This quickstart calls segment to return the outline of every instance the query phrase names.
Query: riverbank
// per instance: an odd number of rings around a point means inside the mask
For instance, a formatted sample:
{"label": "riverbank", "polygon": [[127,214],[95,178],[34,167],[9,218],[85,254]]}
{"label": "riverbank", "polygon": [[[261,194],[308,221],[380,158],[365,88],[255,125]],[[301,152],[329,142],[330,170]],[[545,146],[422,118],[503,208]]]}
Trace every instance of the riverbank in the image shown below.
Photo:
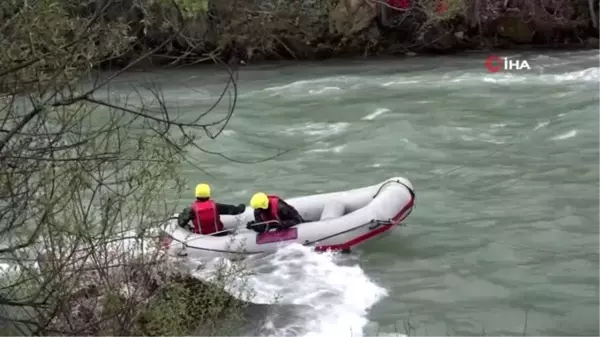
{"label": "riverbank", "polygon": [[[152,256],[151,258],[141,257],[119,264],[100,266],[90,262],[75,267],[73,271],[62,269],[56,270],[57,262],[44,256],[37,259],[47,286],[56,288],[69,287],[68,295],[61,299],[49,321],[37,331],[43,335],[81,334],[90,335],[105,335],[126,334],[152,336],[169,335],[197,335],[238,334],[242,332],[253,335],[265,324],[265,317],[269,315],[273,308],[284,311],[289,311],[289,307],[264,304],[257,304],[242,300],[237,297],[252,299],[251,293],[246,289],[240,289],[232,295],[224,289],[236,279],[244,278],[244,270],[237,268],[228,271],[224,268],[215,271],[211,282],[191,276],[192,272],[185,263],[170,260],[163,256]],[[110,253],[116,257],[120,254]]]}
{"label": "riverbank", "polygon": [[[235,0],[216,2],[207,1],[196,7],[186,6],[187,1],[179,0],[181,16],[172,5],[156,1],[145,4],[131,4],[132,10],[128,11],[129,34],[137,39],[139,46],[121,57],[111,60],[111,65],[122,65],[163,42],[169,34],[178,33],[177,38],[146,59],[140,66],[156,66],[172,63],[184,64],[210,62],[215,58],[230,62],[239,60],[245,63],[287,59],[296,60],[319,60],[333,58],[416,55],[421,54],[445,54],[466,51],[518,50],[538,48],[547,49],[598,49],[597,6],[573,0],[566,3],[546,4],[538,0],[524,4],[506,0],[490,0],[484,8],[479,0],[425,0],[401,1],[349,0],[311,0],[276,4],[266,0],[239,3]],[[107,17],[117,20],[123,19],[121,10],[119,15],[108,13]]]}

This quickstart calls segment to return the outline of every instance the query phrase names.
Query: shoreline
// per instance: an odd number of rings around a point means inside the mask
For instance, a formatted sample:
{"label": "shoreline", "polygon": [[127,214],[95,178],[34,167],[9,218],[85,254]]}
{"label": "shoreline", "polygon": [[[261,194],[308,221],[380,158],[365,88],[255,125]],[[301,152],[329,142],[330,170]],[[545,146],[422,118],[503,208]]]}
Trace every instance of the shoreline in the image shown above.
{"label": "shoreline", "polygon": [[[280,61],[312,61],[429,56],[440,55],[458,55],[464,53],[494,53],[536,50],[581,50],[600,49],[597,17],[599,9],[589,0],[589,7],[574,0],[550,4],[537,0],[527,4],[512,2],[508,0],[488,0],[485,6],[477,0],[311,0],[310,7],[304,0],[297,2],[285,2],[271,8],[269,0],[262,0],[239,3],[226,0],[217,2],[206,0],[199,8],[177,7],[165,3],[156,8],[151,6],[139,13],[126,12],[128,30],[123,34],[133,40],[129,52],[102,64],[117,68],[125,66],[133,60],[156,47],[162,47],[135,67],[156,68],[167,65],[214,64],[216,59],[227,64],[262,64]],[[115,13],[116,9],[109,9],[105,16],[113,21],[123,13]],[[185,17],[177,21],[177,12]],[[152,15],[151,9],[159,11]]]}
{"label": "shoreline", "polygon": [[[242,62],[237,64],[238,68],[254,67],[275,66],[306,65],[315,64],[335,64],[335,62],[344,62],[393,61],[403,61],[407,59],[422,58],[431,58],[453,56],[457,57],[477,55],[486,56],[511,53],[522,53],[533,54],[546,53],[583,52],[595,50],[599,51],[598,47],[587,44],[570,44],[568,45],[555,46],[541,45],[528,45],[498,48],[474,49],[466,49],[443,53],[435,52],[429,52],[381,53],[365,56],[353,54],[343,55],[317,59],[312,59],[308,58],[302,59],[285,58],[279,59],[260,59]],[[131,67],[127,72],[150,71],[164,69],[178,69],[190,67],[207,68],[220,66],[213,61],[209,61],[192,64],[182,62],[170,66],[166,66],[160,62],[153,61],[151,57],[139,61],[139,63]],[[123,68],[118,66],[112,66],[102,65],[97,70],[104,71],[117,70]],[[236,64],[230,60],[219,60],[220,62],[227,63],[234,69]]]}

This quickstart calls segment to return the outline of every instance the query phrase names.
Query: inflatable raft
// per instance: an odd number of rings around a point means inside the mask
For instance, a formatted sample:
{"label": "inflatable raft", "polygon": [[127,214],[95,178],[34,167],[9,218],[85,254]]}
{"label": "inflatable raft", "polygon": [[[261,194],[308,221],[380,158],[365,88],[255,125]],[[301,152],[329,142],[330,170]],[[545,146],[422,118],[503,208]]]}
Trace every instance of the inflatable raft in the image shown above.
{"label": "inflatable raft", "polygon": [[296,208],[306,222],[284,230],[272,230],[261,234],[245,228],[247,223],[254,220],[252,208],[247,207],[244,213],[235,216],[229,215],[220,216],[226,231],[209,235],[195,234],[177,225],[178,214],[174,214],[164,227],[160,238],[164,248],[169,254],[193,257],[212,257],[230,254],[257,254],[274,252],[283,244],[297,243],[315,247],[317,251],[332,250],[348,251],[370,239],[384,235],[400,224],[412,211],[416,199],[412,184],[406,178],[394,177],[375,185],[346,191],[283,199]]}

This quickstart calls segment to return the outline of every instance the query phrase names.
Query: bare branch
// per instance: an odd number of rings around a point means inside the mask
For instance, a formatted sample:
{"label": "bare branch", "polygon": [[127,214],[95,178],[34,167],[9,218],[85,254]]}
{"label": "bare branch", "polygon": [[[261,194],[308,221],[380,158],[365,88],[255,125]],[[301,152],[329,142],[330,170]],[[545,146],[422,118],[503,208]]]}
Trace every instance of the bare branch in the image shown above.
{"label": "bare branch", "polygon": [[[15,0],[7,4],[14,7],[0,27],[0,90],[4,95],[0,100],[0,238],[0,260],[13,265],[10,274],[2,275],[0,305],[8,309],[5,319],[23,334],[73,334],[102,335],[164,334],[165,324],[180,334],[188,334],[199,320],[210,326],[222,318],[211,310],[204,310],[200,301],[187,302],[193,287],[164,256],[154,243],[160,225],[175,209],[166,201],[181,194],[184,183],[181,178],[181,165],[187,161],[187,149],[200,146],[197,141],[217,138],[232,118],[237,100],[237,72],[224,63],[213,59],[228,75],[223,90],[210,107],[191,116],[177,117],[169,110],[158,85],[148,89],[134,88],[124,97],[114,97],[111,84],[145,59],[163,52],[168,45],[181,38],[189,22],[176,0],[151,0],[152,4],[111,0],[85,2],[41,0],[30,2]],[[144,10],[162,10],[171,12],[170,25],[163,39],[152,45],[129,32],[137,22],[127,20],[140,10]],[[235,312],[241,304],[235,303],[226,295],[211,288],[196,296],[205,302],[220,303],[219,312]],[[115,70],[92,76],[98,67],[127,54],[130,61]],[[146,319],[150,315],[159,321],[162,313],[162,326],[154,326]],[[190,311],[199,313],[195,322],[188,321]],[[215,121],[208,121],[206,116],[222,112]],[[182,57],[198,53],[194,45]],[[171,308],[186,301],[186,308]],[[178,287],[173,281],[188,283]]]}

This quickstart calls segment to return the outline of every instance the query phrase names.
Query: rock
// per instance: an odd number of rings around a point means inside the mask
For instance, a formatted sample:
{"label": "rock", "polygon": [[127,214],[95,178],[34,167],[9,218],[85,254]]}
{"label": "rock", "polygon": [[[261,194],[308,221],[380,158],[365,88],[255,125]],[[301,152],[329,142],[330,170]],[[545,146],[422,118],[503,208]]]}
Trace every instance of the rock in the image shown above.
{"label": "rock", "polygon": [[[64,289],[56,300],[57,310],[49,313],[51,321],[46,325],[41,335],[113,335],[117,334],[154,336],[160,335],[256,335],[265,326],[268,318],[284,315],[276,319],[279,323],[298,319],[297,306],[288,306],[265,304],[256,304],[240,300],[223,289],[223,283],[216,284],[200,280],[189,275],[189,268],[169,259],[160,259],[150,261],[132,260],[124,264],[106,268],[99,268],[97,264],[82,261],[80,265],[76,264],[67,269],[57,267],[56,261],[48,255],[40,254],[37,259],[44,276],[57,276],[48,280],[48,289]],[[227,275],[218,276],[225,283],[230,282]]]}
{"label": "rock", "polygon": [[600,45],[599,40],[598,38],[593,37],[589,37],[586,42],[586,43],[588,47],[599,48]]}
{"label": "rock", "polygon": [[377,14],[375,4],[364,0],[341,0],[338,4],[332,11],[330,15],[330,19],[336,32],[345,36],[351,36],[368,28],[375,21]]}
{"label": "rock", "polygon": [[424,48],[425,49],[433,51],[446,51],[450,50],[456,46],[457,41],[453,34],[450,34],[449,31],[451,28],[441,23],[437,24],[432,24],[428,26],[424,27],[419,37]]}
{"label": "rock", "polygon": [[460,31],[456,32],[455,31],[454,36],[458,39],[463,39],[464,37],[464,32]]}
{"label": "rock", "polygon": [[500,18],[496,21],[496,31],[500,36],[508,39],[514,42],[523,44],[527,43],[531,43],[533,38],[534,32],[522,18],[517,16],[504,16]]}

